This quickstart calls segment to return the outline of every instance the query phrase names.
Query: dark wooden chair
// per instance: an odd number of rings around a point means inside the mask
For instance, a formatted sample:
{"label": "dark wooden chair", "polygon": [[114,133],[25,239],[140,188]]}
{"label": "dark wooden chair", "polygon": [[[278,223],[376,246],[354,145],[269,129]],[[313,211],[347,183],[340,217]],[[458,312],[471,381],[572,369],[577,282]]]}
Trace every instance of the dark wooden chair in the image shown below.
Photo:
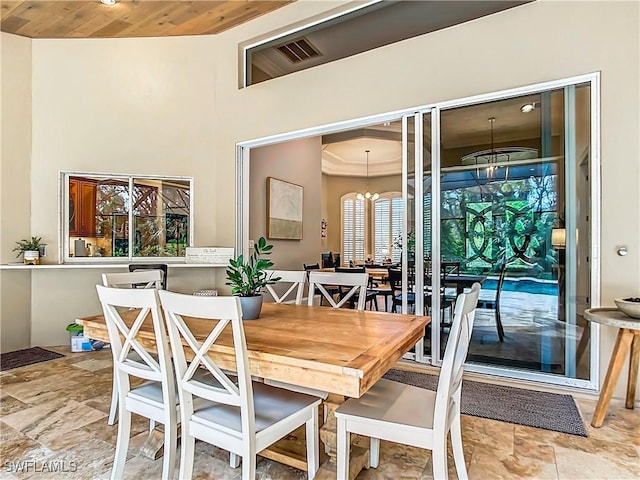
{"label": "dark wooden chair", "polygon": [[[402,270],[393,268],[388,268],[388,278],[392,299],[392,312],[396,313],[400,313],[401,311],[403,299],[402,292]],[[415,294],[410,291],[407,295],[407,302],[409,306],[415,305]],[[409,283],[412,284],[413,279],[409,275]]]}
{"label": "dark wooden chair", "polygon": [[477,308],[495,310],[496,327],[500,343],[504,341],[504,329],[501,321],[500,308],[501,291],[503,287],[506,274],[507,261],[503,258],[496,266],[496,270],[499,271],[499,277],[496,292],[495,300],[479,300]]}

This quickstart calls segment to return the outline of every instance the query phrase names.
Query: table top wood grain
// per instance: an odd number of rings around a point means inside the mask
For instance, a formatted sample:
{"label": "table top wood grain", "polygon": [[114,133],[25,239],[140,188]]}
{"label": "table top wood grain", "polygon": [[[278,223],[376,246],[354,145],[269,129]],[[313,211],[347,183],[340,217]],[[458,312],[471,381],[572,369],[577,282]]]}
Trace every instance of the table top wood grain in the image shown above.
{"label": "table top wood grain", "polygon": [[[352,397],[360,397],[409,350],[424,336],[426,326],[430,321],[430,317],[312,306],[264,303],[260,319],[244,321],[251,375]],[[226,328],[218,341],[208,352],[220,367],[235,370],[235,362],[230,328]],[[84,326],[84,335],[97,340],[109,341],[106,325],[102,314],[76,319]],[[198,340],[202,341],[215,325],[215,321],[191,318],[186,320]],[[143,345],[153,351],[154,339],[150,319],[147,319],[138,337]],[[136,311],[123,314],[126,321],[133,321]]]}

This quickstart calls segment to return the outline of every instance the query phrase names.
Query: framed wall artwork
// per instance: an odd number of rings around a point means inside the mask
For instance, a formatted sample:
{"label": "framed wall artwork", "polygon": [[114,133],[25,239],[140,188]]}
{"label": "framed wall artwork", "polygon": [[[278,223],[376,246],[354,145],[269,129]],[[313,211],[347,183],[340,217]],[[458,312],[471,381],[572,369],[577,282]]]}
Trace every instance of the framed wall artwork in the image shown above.
{"label": "framed wall artwork", "polygon": [[303,187],[295,184],[271,177],[267,177],[267,238],[272,239],[301,240],[303,236]]}

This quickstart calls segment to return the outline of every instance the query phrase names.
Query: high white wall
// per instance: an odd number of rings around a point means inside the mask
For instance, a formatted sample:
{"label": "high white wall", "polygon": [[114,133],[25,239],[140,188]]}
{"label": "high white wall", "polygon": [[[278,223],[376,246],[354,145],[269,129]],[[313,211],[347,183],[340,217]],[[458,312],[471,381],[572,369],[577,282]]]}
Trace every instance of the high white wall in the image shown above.
{"label": "high white wall", "polygon": [[[32,61],[31,41],[26,38],[0,33],[1,57],[0,67],[1,111],[0,134],[1,141],[0,182],[0,263],[20,261],[12,251],[16,241],[30,236],[31,168],[30,162],[32,141],[31,134],[32,103],[31,96]],[[0,351],[4,352],[28,347],[30,342],[31,286],[29,272],[9,271],[0,271]]]}
{"label": "high white wall", "polygon": [[312,137],[304,139],[252,149],[250,161],[250,186],[249,237],[255,241],[262,236],[266,236],[266,177],[270,176],[282,180],[299,185],[303,187],[303,240],[268,240],[274,247],[270,258],[274,263],[274,268],[286,270],[301,270],[304,264],[320,262],[321,242],[320,236],[322,195],[321,186],[321,160],[322,146],[320,137]]}
{"label": "high white wall", "polygon": [[[640,292],[640,194],[637,186],[640,175],[638,132],[640,128],[640,39],[638,2],[534,2],[504,12],[246,88],[238,89],[238,44],[334,7],[337,3],[300,1],[213,37],[149,39],[33,40],[33,132],[32,188],[12,191],[14,201],[31,203],[31,227],[52,243],[57,238],[57,171],[67,169],[189,175],[195,176],[196,240],[198,244],[233,245],[235,237],[235,144],[241,141],[424,104],[600,71],[602,76],[601,116],[602,198],[601,276],[603,305],[611,305],[614,297]],[[34,307],[64,295],[82,304],[95,295],[90,284],[73,291],[49,288],[65,282],[61,272],[33,286],[33,331],[46,322],[68,323],[73,304],[64,311]],[[614,329],[602,328],[601,369],[604,374],[616,333]],[[627,245],[630,253],[625,257],[616,256],[616,245]],[[224,274],[216,275],[218,285],[224,284]],[[622,381],[615,394],[622,397]],[[9,240],[2,240],[4,251]]]}

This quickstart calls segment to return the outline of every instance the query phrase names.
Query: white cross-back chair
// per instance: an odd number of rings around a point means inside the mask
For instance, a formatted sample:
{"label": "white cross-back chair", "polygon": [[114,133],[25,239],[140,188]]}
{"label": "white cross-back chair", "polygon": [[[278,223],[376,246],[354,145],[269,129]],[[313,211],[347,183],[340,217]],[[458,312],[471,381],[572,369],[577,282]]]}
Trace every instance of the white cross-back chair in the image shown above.
{"label": "white cross-back chair", "polygon": [[[316,288],[320,293],[329,303],[334,308],[340,308],[348,302],[353,297],[357,294],[357,310],[363,311],[365,309],[366,293],[368,282],[368,273],[345,273],[323,272],[309,271],[309,284],[308,305],[312,306]],[[337,302],[333,295],[326,290],[325,285],[351,287]]]}
{"label": "white cross-back chair", "polygon": [[[117,381],[119,405],[118,431],[115,455],[111,476],[112,480],[122,479],[128,448],[131,424],[131,412],[135,413],[160,423],[164,424],[164,453],[162,479],[173,479],[175,468],[178,417],[174,374],[165,327],[161,312],[156,289],[130,289],[110,288],[96,285],[98,296],[101,303],[109,335],[114,363],[114,375]],[[149,352],[136,337],[144,323],[151,320],[155,337],[156,354]],[[119,311],[121,307],[140,310],[130,327],[124,320]],[[130,376],[141,378],[148,381],[137,387],[131,387]]]}
{"label": "white cross-back chair", "polygon": [[277,284],[290,283],[289,287],[283,294],[279,294],[273,287],[273,285],[266,285],[266,289],[272,297],[276,304],[286,302],[290,295],[295,291],[295,304],[298,305],[302,304],[304,288],[306,281],[307,271],[305,271],[266,270],[267,278],[280,278]]}
{"label": "white cross-back chair", "polygon": [[162,272],[159,270],[148,270],[146,271],[140,271],[124,273],[109,273],[102,274],[103,285],[108,287],[129,288],[153,288],[160,289],[162,286]]}
{"label": "white cross-back chair", "polygon": [[[138,272],[101,274],[104,287],[133,288],[161,288],[162,280],[162,272],[158,270],[151,270]],[[116,377],[114,371],[111,404],[108,419],[108,425],[112,425],[115,423],[118,405],[118,393]]]}
{"label": "white cross-back chair", "polygon": [[[160,296],[168,327],[175,368],[181,407],[182,439],[179,479],[191,479],[193,471],[195,438],[200,439],[232,453],[232,464],[235,456],[242,458],[242,479],[247,480],[255,478],[256,454],[302,425],[306,424],[308,478],[313,479],[319,466],[318,445],[318,407],[321,399],[309,395],[293,392],[251,380],[240,303],[238,297],[200,297],[160,291]],[[234,345],[237,380],[230,378],[207,353],[221,336],[231,337]],[[182,316],[214,320],[203,342],[197,340]],[[193,377],[201,364],[220,385],[214,386]],[[188,366],[184,342],[188,351],[193,352],[193,361]],[[195,399],[205,399],[202,404],[194,405]]]}
{"label": "white cross-back chair", "polygon": [[458,479],[467,479],[460,425],[460,403],[463,368],[472,331],[480,284],[475,283],[469,292],[458,295],[452,324],[445,351],[436,392],[384,379],[379,380],[367,393],[358,399],[349,399],[335,411],[337,422],[337,479],[342,480],[347,479],[350,435],[354,433],[371,437],[370,464],[374,469],[379,465],[379,443],[381,439],[432,450],[433,479],[440,480],[448,478],[447,463],[447,436],[450,431]]}

